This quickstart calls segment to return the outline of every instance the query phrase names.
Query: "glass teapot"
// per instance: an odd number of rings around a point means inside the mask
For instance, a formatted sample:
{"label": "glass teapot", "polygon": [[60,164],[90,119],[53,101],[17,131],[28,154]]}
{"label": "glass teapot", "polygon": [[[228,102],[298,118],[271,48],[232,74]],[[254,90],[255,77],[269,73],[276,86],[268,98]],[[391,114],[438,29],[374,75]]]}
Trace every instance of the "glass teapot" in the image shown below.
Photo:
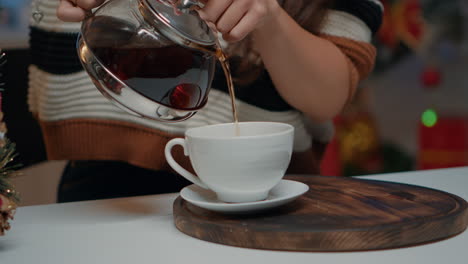
{"label": "glass teapot", "polygon": [[201,4],[193,0],[111,0],[100,7],[83,21],[80,36],[77,43],[78,56],[83,66],[101,93],[119,106],[135,115],[164,122],[173,122],[187,120],[205,105],[215,70],[216,56],[216,39],[214,34],[193,9]]}

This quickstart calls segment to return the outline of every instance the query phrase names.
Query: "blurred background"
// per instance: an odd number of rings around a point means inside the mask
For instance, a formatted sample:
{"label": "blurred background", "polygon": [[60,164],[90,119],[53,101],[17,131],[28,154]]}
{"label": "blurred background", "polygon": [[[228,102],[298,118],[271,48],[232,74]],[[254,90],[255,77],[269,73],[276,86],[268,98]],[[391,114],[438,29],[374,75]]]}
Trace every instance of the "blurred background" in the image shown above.
{"label": "blurred background", "polygon": [[[384,0],[385,10],[385,21],[374,41],[378,49],[377,63],[374,72],[361,86],[355,100],[335,120],[336,134],[326,151],[322,166],[322,174],[333,176],[349,176],[417,170],[468,166],[468,0]],[[10,139],[16,143],[19,155],[16,162],[23,164],[22,175],[14,180],[23,197],[23,205],[29,205],[54,202],[56,184],[64,165],[62,161],[44,162],[46,158],[39,128],[27,107],[27,70],[30,60],[28,45],[28,22],[31,15],[30,0],[0,0],[0,47],[7,54],[8,62],[2,69],[3,79],[7,85],[3,97],[3,109]]]}
{"label": "blurred background", "polygon": [[453,167],[468,165],[468,1],[462,0],[439,1],[435,0],[384,0],[385,10],[384,23],[374,41],[378,49],[378,55],[376,67],[372,75],[362,85],[355,101],[336,121],[338,129],[335,139],[328,151],[323,170],[323,174],[351,176],[355,175]]}

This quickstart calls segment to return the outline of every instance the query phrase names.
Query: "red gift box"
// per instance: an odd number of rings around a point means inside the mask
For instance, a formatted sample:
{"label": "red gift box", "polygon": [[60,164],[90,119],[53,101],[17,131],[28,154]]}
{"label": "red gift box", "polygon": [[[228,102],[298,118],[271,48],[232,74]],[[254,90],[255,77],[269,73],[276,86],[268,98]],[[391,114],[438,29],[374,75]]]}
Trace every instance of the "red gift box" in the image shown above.
{"label": "red gift box", "polygon": [[434,126],[430,127],[425,126],[422,124],[419,125],[419,142],[418,165],[418,169],[432,169],[453,167],[462,166],[468,166],[468,119],[464,118],[448,117],[441,117]]}

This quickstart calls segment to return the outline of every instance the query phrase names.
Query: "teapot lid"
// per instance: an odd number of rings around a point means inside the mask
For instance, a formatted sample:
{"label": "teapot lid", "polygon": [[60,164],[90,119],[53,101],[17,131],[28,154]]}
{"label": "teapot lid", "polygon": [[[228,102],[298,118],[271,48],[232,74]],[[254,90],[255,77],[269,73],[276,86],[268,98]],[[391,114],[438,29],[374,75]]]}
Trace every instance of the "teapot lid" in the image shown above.
{"label": "teapot lid", "polygon": [[181,45],[190,46],[191,42],[206,46],[210,46],[216,44],[215,36],[207,25],[198,15],[195,10],[185,10],[178,12],[173,3],[175,0],[140,0],[140,10],[147,21],[147,22],[156,24],[159,30],[163,32],[167,37]]}

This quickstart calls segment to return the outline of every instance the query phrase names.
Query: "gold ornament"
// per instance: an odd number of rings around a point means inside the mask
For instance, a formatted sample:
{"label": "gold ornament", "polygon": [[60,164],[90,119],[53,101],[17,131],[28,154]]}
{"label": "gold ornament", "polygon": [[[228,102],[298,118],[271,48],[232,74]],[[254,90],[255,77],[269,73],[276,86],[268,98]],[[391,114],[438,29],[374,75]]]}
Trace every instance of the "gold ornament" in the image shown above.
{"label": "gold ornament", "polygon": [[341,125],[341,126],[338,130],[338,137],[340,148],[340,155],[343,162],[356,164],[368,159],[370,156],[375,155],[379,148],[379,138],[376,126],[372,119],[365,115],[348,121]]}
{"label": "gold ornament", "polygon": [[10,228],[9,220],[13,220],[16,210],[17,206],[13,201],[9,199],[5,196],[0,194],[0,236],[4,235],[5,231],[9,230]]}

